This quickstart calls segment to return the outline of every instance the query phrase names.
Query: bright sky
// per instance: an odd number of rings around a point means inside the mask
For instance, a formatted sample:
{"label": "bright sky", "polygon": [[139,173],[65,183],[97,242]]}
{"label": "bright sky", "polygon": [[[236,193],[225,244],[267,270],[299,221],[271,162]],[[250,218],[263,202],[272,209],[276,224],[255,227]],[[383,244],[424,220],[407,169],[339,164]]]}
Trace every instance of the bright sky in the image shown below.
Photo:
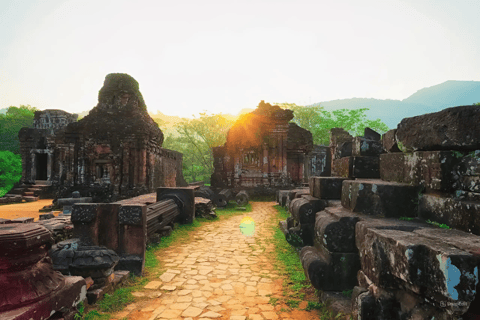
{"label": "bright sky", "polygon": [[420,89],[450,80],[480,80],[480,0],[474,0],[305,0],[220,0],[158,1],[96,0],[32,1],[0,0],[0,109],[12,105],[29,104],[40,109],[60,109],[70,112],[88,111],[97,104],[98,93],[107,74],[117,72],[128,73],[138,81],[149,111],[188,117],[204,110],[235,114],[243,108],[253,108],[262,100],[269,102],[288,102],[302,105],[336,99],[359,97],[383,99],[403,99]]}

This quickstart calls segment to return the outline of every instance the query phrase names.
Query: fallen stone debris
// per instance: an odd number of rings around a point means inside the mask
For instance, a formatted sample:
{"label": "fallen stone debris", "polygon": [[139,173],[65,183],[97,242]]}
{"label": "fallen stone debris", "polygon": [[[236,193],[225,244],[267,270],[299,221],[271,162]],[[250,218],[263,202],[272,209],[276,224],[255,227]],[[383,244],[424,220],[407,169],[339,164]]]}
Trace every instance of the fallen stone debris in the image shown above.
{"label": "fallen stone debris", "polygon": [[2,293],[0,297],[0,318],[5,320],[36,319],[47,319],[53,316],[57,318],[73,319],[78,303],[85,300],[87,291],[85,278],[79,277],[66,277],[54,270],[52,261],[48,255],[48,250],[53,244],[52,234],[41,225],[30,223],[0,224],[0,280]]}
{"label": "fallen stone debris", "polygon": [[397,129],[389,131],[382,136],[367,128],[364,137],[352,137],[342,129],[332,129],[330,146],[332,177],[310,176],[308,196],[299,190],[279,190],[277,198],[278,203],[288,208],[291,216],[279,225],[289,243],[301,249],[300,256],[305,273],[313,286],[324,293],[322,299],[338,298],[343,295],[332,295],[327,292],[353,291],[351,298],[343,297],[343,312],[352,313],[354,319],[478,319],[480,315],[480,196],[480,106],[462,106],[402,120]]}

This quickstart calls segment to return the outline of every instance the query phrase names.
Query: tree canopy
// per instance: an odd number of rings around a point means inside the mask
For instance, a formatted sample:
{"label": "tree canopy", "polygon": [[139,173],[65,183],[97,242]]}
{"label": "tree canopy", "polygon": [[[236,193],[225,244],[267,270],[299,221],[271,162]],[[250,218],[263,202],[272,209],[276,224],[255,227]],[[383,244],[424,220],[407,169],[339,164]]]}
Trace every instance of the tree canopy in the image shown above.
{"label": "tree canopy", "polygon": [[308,130],[312,133],[314,144],[329,145],[329,135],[330,129],[337,127],[346,129],[352,136],[362,136],[366,126],[380,133],[384,133],[390,129],[379,119],[373,120],[367,119],[366,114],[368,108],[354,109],[343,109],[328,111],[319,106],[299,106],[295,104],[283,103],[278,103],[280,107],[290,109],[294,111],[294,118],[292,121],[301,127]]}
{"label": "tree canopy", "polygon": [[6,193],[10,191],[14,185],[16,183],[20,180],[22,172],[22,163],[20,155],[17,155],[9,151],[0,151],[0,197],[3,197]]}
{"label": "tree canopy", "polygon": [[[213,172],[213,160],[212,147],[223,145],[226,140],[226,136],[228,131],[233,124],[233,121],[228,119],[221,114],[208,114],[205,112],[199,114],[200,118],[186,119],[175,125],[176,134],[168,134],[164,142],[163,147],[169,149],[175,150],[183,153],[183,174],[187,182],[204,181],[208,183]],[[165,123],[159,121],[159,125],[162,130]]]}
{"label": "tree canopy", "polygon": [[19,144],[18,133],[22,127],[31,127],[33,124],[34,114],[37,109],[28,105],[20,105],[20,107],[10,106],[5,114],[0,114],[0,150],[6,150],[10,151],[14,153],[19,153]]}

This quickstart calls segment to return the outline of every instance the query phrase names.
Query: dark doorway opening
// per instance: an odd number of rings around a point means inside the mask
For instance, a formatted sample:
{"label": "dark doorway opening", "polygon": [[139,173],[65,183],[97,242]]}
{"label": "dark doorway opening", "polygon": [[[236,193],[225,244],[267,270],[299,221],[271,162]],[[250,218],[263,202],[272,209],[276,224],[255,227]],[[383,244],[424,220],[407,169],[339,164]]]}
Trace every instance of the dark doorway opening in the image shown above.
{"label": "dark doorway opening", "polygon": [[44,153],[40,154],[36,154],[36,180],[47,180],[47,168],[48,158],[48,154]]}

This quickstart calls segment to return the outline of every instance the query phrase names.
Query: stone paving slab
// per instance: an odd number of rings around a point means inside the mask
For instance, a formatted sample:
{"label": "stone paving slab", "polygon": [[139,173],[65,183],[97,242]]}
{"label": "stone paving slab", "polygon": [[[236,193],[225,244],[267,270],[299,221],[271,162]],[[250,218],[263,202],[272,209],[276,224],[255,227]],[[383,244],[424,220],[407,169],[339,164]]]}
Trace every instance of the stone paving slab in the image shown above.
{"label": "stone paving slab", "polygon": [[[273,262],[265,254],[274,251],[274,245],[267,241],[273,237],[270,227],[274,226],[274,222],[271,218],[276,215],[273,202],[252,203],[253,211],[240,216],[235,216],[222,221],[206,224],[192,232],[191,241],[187,244],[173,244],[157,253],[161,268],[165,270],[160,276],[146,284],[142,290],[134,294],[138,299],[120,312],[113,314],[112,319],[144,319],[151,320],[180,319],[184,320],[217,319],[243,320],[247,319],[318,319],[316,312],[309,312],[302,310],[294,310],[287,312],[279,305],[269,305],[270,297],[282,297],[284,278],[274,269]],[[253,236],[246,236],[241,233],[240,222],[245,215],[253,218],[255,225],[255,232]]]}

